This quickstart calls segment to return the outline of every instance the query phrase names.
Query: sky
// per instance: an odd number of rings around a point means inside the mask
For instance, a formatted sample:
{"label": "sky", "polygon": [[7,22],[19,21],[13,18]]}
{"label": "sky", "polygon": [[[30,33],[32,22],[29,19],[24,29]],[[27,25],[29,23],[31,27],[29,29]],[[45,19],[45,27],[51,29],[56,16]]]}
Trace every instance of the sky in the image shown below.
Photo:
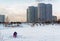
{"label": "sky", "polygon": [[35,0],[0,0],[0,14],[4,14],[9,16],[14,15],[20,16],[25,18],[26,20],[26,10],[28,7],[29,6],[34,5],[32,6],[36,6],[38,1],[41,2],[47,3],[51,3],[53,7],[53,15],[56,15],[59,19],[60,17],[60,0],[37,0],[39,1]]}

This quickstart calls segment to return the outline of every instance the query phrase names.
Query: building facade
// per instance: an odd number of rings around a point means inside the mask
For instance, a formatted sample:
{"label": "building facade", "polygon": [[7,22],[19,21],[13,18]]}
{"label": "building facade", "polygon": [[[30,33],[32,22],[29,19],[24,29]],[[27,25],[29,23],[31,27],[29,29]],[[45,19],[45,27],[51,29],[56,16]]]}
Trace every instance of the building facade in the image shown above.
{"label": "building facade", "polygon": [[37,14],[38,16],[37,11],[37,7],[32,6],[28,6],[30,7],[27,9],[27,22],[31,23],[36,22],[37,18]]}
{"label": "building facade", "polygon": [[39,3],[38,6],[38,18],[40,22],[46,22],[47,21],[52,22],[52,5],[50,4]]}
{"label": "building facade", "polygon": [[0,22],[5,22],[5,15],[0,15]]}
{"label": "building facade", "polygon": [[46,4],[42,3],[39,3],[38,6],[38,18],[40,22],[45,22],[46,20]]}
{"label": "building facade", "polygon": [[48,21],[52,22],[52,5],[50,4],[46,4],[46,21]]}
{"label": "building facade", "polygon": [[53,23],[55,21],[57,21],[57,16],[53,16],[52,19]]}

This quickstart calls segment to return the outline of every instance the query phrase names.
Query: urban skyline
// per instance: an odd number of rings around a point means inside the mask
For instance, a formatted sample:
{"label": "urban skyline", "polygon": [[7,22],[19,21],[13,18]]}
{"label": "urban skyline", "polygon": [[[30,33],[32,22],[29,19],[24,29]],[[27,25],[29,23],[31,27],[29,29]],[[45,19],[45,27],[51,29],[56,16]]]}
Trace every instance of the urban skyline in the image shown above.
{"label": "urban skyline", "polygon": [[[53,14],[52,13],[53,11],[52,11],[52,4],[38,3],[38,6],[29,6],[26,11],[27,12],[27,15],[26,15],[27,17],[26,18],[28,22],[38,22],[38,21],[41,21],[41,22],[52,21],[52,19],[57,21],[57,17],[56,16],[53,16]],[[23,20],[24,20],[24,18],[22,18],[22,16],[19,15],[19,16],[16,17],[16,15],[12,15],[11,16],[10,15],[6,17],[6,19],[5,19],[6,21],[5,22],[24,22]],[[12,20],[11,20],[12,19]],[[25,22],[26,22],[26,21]]]}
{"label": "urban skyline", "polygon": [[37,7],[33,6],[29,6],[27,9],[27,21],[28,23],[41,22],[47,22],[50,21],[48,22],[57,21],[57,17],[52,15],[52,4],[39,3],[38,2],[38,6]]}
{"label": "urban skyline", "polygon": [[[26,16],[27,14],[26,14],[26,10],[28,8],[28,6],[36,6],[37,5],[36,0],[0,0],[0,14],[3,14],[9,16],[10,15],[11,16],[11,15],[21,15],[19,16],[21,18],[20,16],[24,17],[24,19],[26,19]],[[60,0],[52,0],[52,1],[51,0],[49,1],[49,0],[46,1],[46,0],[43,0],[42,1],[40,0],[40,2],[43,2],[43,3],[51,3],[53,5],[53,15],[56,15],[58,17],[58,19],[60,18],[60,5],[59,5],[60,4]],[[18,16],[17,17],[18,17]],[[11,18],[10,19],[11,19]]]}

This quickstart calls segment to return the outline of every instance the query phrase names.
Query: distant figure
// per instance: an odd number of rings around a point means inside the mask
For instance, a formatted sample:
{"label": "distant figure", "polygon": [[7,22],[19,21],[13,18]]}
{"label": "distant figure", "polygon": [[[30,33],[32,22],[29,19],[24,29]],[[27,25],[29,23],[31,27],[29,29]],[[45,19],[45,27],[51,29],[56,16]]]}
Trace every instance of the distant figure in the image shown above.
{"label": "distant figure", "polygon": [[14,38],[18,37],[17,36],[17,32],[14,32],[13,35]]}

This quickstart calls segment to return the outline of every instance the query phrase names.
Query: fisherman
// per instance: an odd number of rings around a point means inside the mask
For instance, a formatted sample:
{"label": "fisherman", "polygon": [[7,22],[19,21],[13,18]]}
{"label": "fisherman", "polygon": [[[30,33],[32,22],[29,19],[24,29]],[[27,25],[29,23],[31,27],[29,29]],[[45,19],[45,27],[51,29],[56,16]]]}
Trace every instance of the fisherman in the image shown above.
{"label": "fisherman", "polygon": [[14,32],[13,35],[14,38],[18,37],[17,36],[17,32]]}

